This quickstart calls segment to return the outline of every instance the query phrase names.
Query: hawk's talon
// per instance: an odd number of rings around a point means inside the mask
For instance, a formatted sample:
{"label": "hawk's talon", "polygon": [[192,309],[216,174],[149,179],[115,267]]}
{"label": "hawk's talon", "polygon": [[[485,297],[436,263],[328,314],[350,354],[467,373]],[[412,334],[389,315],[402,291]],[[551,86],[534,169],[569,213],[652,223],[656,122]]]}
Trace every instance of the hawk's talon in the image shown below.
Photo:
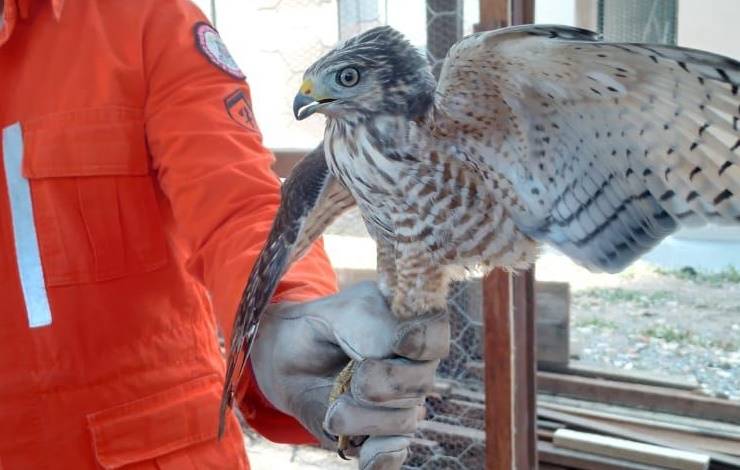
{"label": "hawk's talon", "polygon": [[[330,404],[337,400],[339,396],[346,392],[350,389],[351,380],[352,376],[358,365],[357,361],[350,360],[348,364],[342,369],[335,380],[334,384],[329,396],[329,404]],[[348,436],[339,435],[337,441],[337,452],[340,457],[345,460],[350,460],[344,453],[350,446],[350,441]]]}
{"label": "hawk's talon", "polygon": [[346,456],[344,452],[346,451],[343,449],[338,449],[337,452],[338,456],[344,460],[348,461],[351,460],[351,459]]}

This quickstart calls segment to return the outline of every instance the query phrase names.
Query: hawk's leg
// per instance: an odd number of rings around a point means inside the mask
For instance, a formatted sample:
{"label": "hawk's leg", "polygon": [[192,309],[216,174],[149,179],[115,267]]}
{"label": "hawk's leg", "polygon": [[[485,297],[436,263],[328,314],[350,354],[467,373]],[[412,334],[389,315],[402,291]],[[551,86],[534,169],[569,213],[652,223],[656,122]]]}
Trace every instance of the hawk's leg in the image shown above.
{"label": "hawk's leg", "polygon": [[[352,376],[357,367],[358,363],[351,359],[348,364],[344,367],[335,380],[334,384],[329,396],[329,404],[330,404],[337,400],[340,395],[349,391]],[[345,455],[345,453],[349,448],[349,437],[347,436],[339,435],[337,442],[337,452],[341,458],[348,460]]]}
{"label": "hawk's leg", "polygon": [[377,243],[377,281],[379,289],[388,303],[392,302],[397,283],[397,274],[396,263],[397,255],[394,244],[382,238],[378,238]]}
{"label": "hawk's leg", "polygon": [[[377,258],[378,288],[389,303],[392,301],[397,282],[396,275],[396,253],[393,244],[381,238],[377,242]],[[340,395],[349,391],[351,383],[352,376],[357,367],[357,362],[351,360],[337,376],[329,397],[329,404],[333,403]],[[349,447],[349,436],[338,436],[337,451],[341,458],[347,459],[344,454]]]}
{"label": "hawk's leg", "polygon": [[406,319],[434,312],[444,311],[447,307],[447,295],[449,284],[449,277],[446,267],[441,265],[430,257],[430,253],[423,246],[416,250],[405,249],[401,245],[396,262],[397,283],[394,297],[391,306],[392,311],[398,318]]}

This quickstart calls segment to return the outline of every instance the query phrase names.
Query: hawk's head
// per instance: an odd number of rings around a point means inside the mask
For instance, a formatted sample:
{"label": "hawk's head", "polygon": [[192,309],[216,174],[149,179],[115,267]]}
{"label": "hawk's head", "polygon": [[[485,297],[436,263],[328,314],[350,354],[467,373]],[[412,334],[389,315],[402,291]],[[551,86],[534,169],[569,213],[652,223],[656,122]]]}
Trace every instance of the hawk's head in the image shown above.
{"label": "hawk's head", "polygon": [[304,81],[294,101],[294,113],[297,119],[301,120],[317,112],[336,118],[377,115],[381,114],[404,115],[412,119],[425,113],[432,104],[435,81],[424,56],[404,38],[402,34],[387,26],[372,29],[350,39],[325,55],[307,69],[304,75]]}

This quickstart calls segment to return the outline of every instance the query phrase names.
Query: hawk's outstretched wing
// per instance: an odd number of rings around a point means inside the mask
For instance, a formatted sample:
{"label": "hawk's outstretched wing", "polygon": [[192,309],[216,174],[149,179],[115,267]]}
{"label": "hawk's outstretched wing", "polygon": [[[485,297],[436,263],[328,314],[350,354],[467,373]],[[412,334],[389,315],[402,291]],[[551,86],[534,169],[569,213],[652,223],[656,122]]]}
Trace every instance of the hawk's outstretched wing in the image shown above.
{"label": "hawk's outstretched wing", "polygon": [[594,32],[574,28],[538,25],[509,28],[470,36],[452,47],[442,69],[435,102],[433,133],[443,139],[461,138],[467,161],[503,176],[510,182],[518,204],[507,207],[520,229],[534,238],[553,244],[588,268],[617,272],[682,225],[740,222],[740,96],[740,62],[705,52],[676,47],[600,42]]}
{"label": "hawk's outstretched wing", "polygon": [[274,293],[280,280],[292,263],[299,259],[330,224],[340,215],[355,204],[353,197],[329,172],[325,159],[322,143],[296,165],[282,187],[282,200],[267,240],[253,267],[236,313],[227,363],[226,377],[221,404],[219,426],[219,437],[223,434],[225,423],[225,414],[232,401],[234,393],[249,355],[261,315]]}

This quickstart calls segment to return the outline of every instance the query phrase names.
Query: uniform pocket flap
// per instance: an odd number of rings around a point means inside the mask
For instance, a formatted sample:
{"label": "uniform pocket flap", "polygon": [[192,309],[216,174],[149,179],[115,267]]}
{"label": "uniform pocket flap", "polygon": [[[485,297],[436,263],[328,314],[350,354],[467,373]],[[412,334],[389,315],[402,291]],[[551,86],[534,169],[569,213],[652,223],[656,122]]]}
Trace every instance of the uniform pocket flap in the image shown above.
{"label": "uniform pocket flap", "polygon": [[113,469],[130,464],[153,459],[204,441],[216,439],[221,383],[217,375],[200,378],[154,395],[88,415],[88,422],[92,435],[95,452],[99,464],[106,469]]}
{"label": "uniform pocket flap", "polygon": [[23,175],[28,179],[39,178],[120,175],[143,175],[149,172],[148,154],[146,145],[143,114],[140,110],[124,108],[103,108],[76,111],[48,116],[23,122],[25,151],[23,161]]}

